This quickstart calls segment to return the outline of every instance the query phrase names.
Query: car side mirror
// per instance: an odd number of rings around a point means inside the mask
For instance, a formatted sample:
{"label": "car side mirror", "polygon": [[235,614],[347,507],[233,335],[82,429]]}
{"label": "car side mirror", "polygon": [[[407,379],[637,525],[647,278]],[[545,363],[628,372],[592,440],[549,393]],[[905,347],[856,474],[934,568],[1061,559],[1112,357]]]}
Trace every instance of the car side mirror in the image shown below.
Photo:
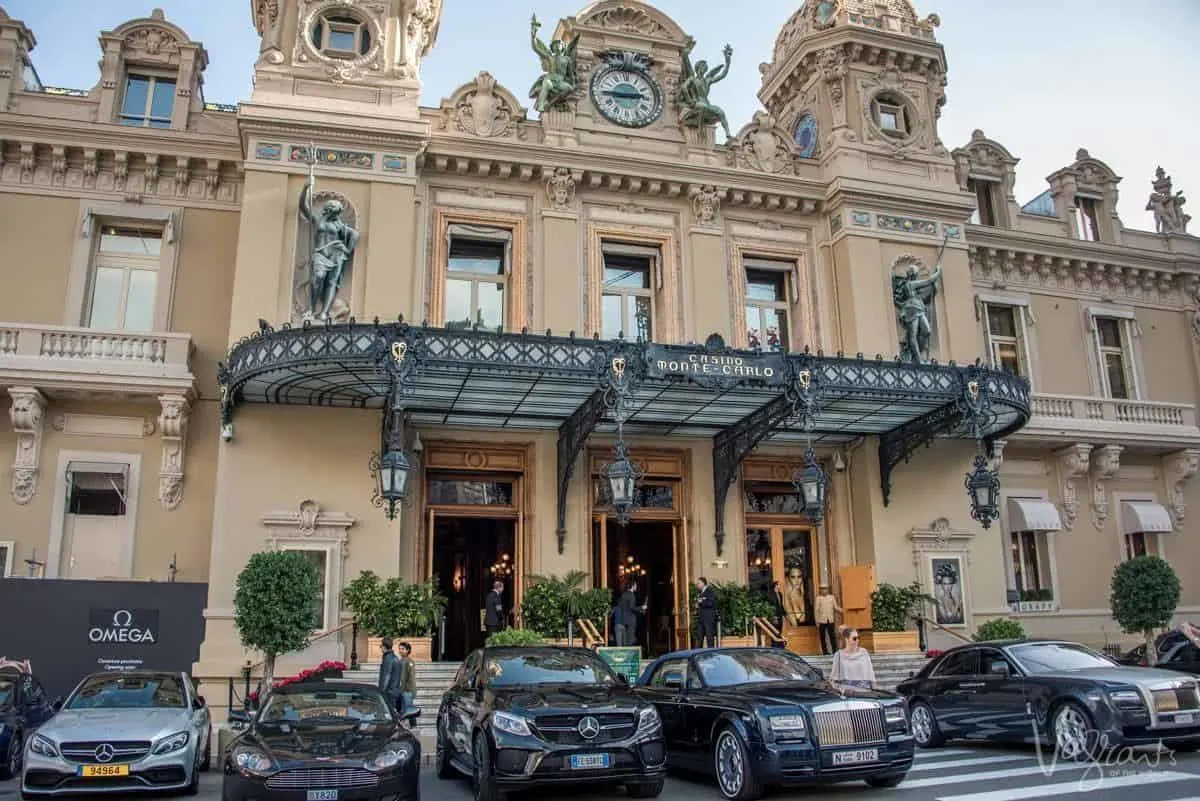
{"label": "car side mirror", "polygon": [[683,687],[683,683],[682,678],[672,677],[664,678],[663,686],[667,689],[672,690],[681,690]]}
{"label": "car side mirror", "polygon": [[1005,662],[1001,662],[993,663],[990,668],[990,674],[994,676],[999,676],[1006,677],[1010,675],[1009,665]]}
{"label": "car side mirror", "polygon": [[58,697],[51,703],[51,707],[55,713],[61,710],[64,704],[64,700],[62,697]]}
{"label": "car side mirror", "polygon": [[401,721],[407,723],[411,726],[415,726],[421,714],[422,710],[418,708],[410,711],[407,711],[401,715]]}

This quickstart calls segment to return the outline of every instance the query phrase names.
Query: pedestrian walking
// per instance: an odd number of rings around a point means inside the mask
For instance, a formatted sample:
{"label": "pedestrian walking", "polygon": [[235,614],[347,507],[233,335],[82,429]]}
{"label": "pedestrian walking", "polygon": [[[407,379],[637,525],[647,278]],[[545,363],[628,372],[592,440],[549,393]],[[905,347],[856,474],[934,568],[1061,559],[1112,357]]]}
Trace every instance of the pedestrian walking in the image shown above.
{"label": "pedestrian walking", "polygon": [[505,614],[504,615],[503,597],[504,583],[496,580],[492,589],[487,595],[485,601],[485,627],[488,634],[496,633],[504,628]]}
{"label": "pedestrian walking", "polygon": [[415,664],[411,658],[411,645],[407,642],[401,642],[398,647],[399,651],[400,675],[400,687],[399,692],[401,701],[398,707],[402,715],[412,711],[414,707],[414,701],[416,689]]}
{"label": "pedestrian walking", "polygon": [[859,645],[859,633],[855,628],[842,627],[842,648],[833,655],[831,682],[835,685],[867,689],[875,688],[876,678],[869,652]]}
{"label": "pedestrian walking", "polygon": [[400,703],[401,684],[402,678],[401,674],[402,668],[399,658],[393,650],[393,641],[389,638],[383,638],[381,644],[382,656],[379,679],[379,690],[389,702],[397,712],[401,712]]}
{"label": "pedestrian walking", "polygon": [[701,647],[716,647],[717,605],[715,591],[705,577],[700,577],[696,583],[699,593],[697,600],[697,607]]}
{"label": "pedestrian walking", "polygon": [[835,634],[835,613],[843,612],[842,608],[838,605],[835,597],[832,593],[828,584],[821,584],[815,605],[815,617],[818,625],[820,642],[823,654],[834,653],[837,649]]}

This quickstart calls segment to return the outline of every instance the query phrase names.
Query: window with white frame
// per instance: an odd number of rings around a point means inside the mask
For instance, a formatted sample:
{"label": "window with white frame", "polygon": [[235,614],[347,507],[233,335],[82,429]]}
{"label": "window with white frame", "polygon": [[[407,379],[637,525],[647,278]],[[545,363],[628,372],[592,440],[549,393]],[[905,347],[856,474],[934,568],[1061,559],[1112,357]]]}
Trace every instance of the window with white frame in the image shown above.
{"label": "window with white frame", "polygon": [[745,277],[745,301],[744,312],[748,347],[783,353],[789,352],[791,329],[789,315],[794,293],[792,287],[795,265],[789,262],[747,258],[743,262]]}
{"label": "window with white frame", "polygon": [[1075,204],[1071,211],[1073,224],[1077,238],[1085,241],[1100,242],[1099,223],[1099,211],[1100,201],[1096,198],[1077,196],[1075,200]]}
{"label": "window with white frame", "polygon": [[0,578],[12,576],[15,548],[15,543],[11,541],[0,541]]}
{"label": "window with white frame", "polygon": [[1046,601],[1053,600],[1053,590],[1049,565],[1049,544],[1046,531],[1013,531],[1009,533],[1010,565],[1013,581],[1012,585],[1020,594],[1020,601]]}
{"label": "window with white frame", "polygon": [[176,86],[175,78],[155,75],[130,73],[127,77],[121,106],[120,123],[129,126],[159,128],[170,128]]}
{"label": "window with white frame", "polygon": [[632,340],[652,341],[654,334],[654,291],[659,253],[655,248],[606,242],[602,245],[603,265],[603,284],[601,294],[601,337],[605,339],[617,339],[621,337]]}
{"label": "window with white frame", "polygon": [[326,14],[318,17],[313,26],[311,36],[313,46],[321,53],[330,58],[355,59],[366,55],[371,51],[372,41],[371,30],[367,23],[346,14]]}
{"label": "window with white frame", "polygon": [[1104,396],[1116,399],[1133,399],[1137,396],[1132,346],[1133,320],[1128,318],[1093,315],[1092,319],[1101,389]]}
{"label": "window with white frame", "polygon": [[509,273],[511,232],[500,230],[484,231],[477,235],[451,232],[446,269],[445,308],[445,328],[476,328],[498,331],[503,330],[506,320],[506,307]]}
{"label": "window with white frame", "polygon": [[317,570],[319,578],[319,598],[315,605],[318,624],[317,631],[327,631],[329,627],[329,622],[327,618],[327,601],[330,593],[329,582],[330,576],[329,551],[325,548],[308,548],[301,546],[284,545],[283,550],[295,551],[302,554]]}
{"label": "window with white frame", "polygon": [[1027,375],[1024,316],[1024,307],[990,302],[984,304],[985,330],[990,362],[995,369],[1003,370],[1019,375]]}
{"label": "window with white frame", "polygon": [[84,324],[89,328],[143,332],[153,330],[161,262],[163,233],[161,228],[107,224],[100,226],[98,239],[91,266]]}

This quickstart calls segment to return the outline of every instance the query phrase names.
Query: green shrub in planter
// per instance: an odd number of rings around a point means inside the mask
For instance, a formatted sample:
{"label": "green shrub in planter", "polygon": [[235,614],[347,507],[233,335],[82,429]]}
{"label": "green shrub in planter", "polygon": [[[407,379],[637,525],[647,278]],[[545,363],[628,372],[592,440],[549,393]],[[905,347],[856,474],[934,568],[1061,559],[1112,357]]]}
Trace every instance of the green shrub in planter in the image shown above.
{"label": "green shrub in planter", "polygon": [[1179,578],[1169,563],[1157,556],[1148,555],[1134,558],[1119,565],[1114,571],[1111,583],[1110,604],[1114,620],[1128,633],[1141,633],[1146,641],[1147,664],[1153,666],[1157,663],[1156,630],[1168,626],[1180,602],[1181,586]]}
{"label": "green shrub in planter", "polygon": [[879,584],[871,597],[872,630],[880,632],[901,632],[906,630],[908,621],[919,613],[924,601],[934,601],[932,597],[925,593],[918,582],[914,582],[907,586],[902,587],[887,583]]}
{"label": "green shrub in planter", "polygon": [[524,629],[505,629],[490,635],[485,642],[486,647],[533,647],[543,645],[545,640],[536,632]]}
{"label": "green shrub in planter", "polygon": [[613,606],[613,594],[611,588],[594,588],[582,593],[579,600],[579,617],[588,620],[593,623],[602,636]]}
{"label": "green shrub in planter", "polygon": [[1026,633],[1021,623],[1015,620],[1006,618],[998,618],[987,621],[979,626],[973,638],[977,642],[1025,639]]}
{"label": "green shrub in planter", "polygon": [[774,608],[770,600],[764,596],[752,593],[748,586],[733,582],[713,584],[721,627],[722,636],[740,637],[753,635],[752,619],[756,617],[771,618]]}

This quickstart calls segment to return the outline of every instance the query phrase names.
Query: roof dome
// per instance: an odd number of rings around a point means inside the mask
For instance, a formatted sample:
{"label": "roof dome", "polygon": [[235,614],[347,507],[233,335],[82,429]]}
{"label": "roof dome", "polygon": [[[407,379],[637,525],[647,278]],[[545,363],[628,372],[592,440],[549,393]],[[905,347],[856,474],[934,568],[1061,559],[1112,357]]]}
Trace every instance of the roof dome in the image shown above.
{"label": "roof dome", "polygon": [[[932,17],[922,24],[910,0],[806,0],[783,26],[776,40],[774,52],[774,62],[779,63],[790,53],[799,40],[810,33],[832,27],[841,21],[905,33],[928,27]],[[883,17],[890,18],[887,25],[883,24]]]}

